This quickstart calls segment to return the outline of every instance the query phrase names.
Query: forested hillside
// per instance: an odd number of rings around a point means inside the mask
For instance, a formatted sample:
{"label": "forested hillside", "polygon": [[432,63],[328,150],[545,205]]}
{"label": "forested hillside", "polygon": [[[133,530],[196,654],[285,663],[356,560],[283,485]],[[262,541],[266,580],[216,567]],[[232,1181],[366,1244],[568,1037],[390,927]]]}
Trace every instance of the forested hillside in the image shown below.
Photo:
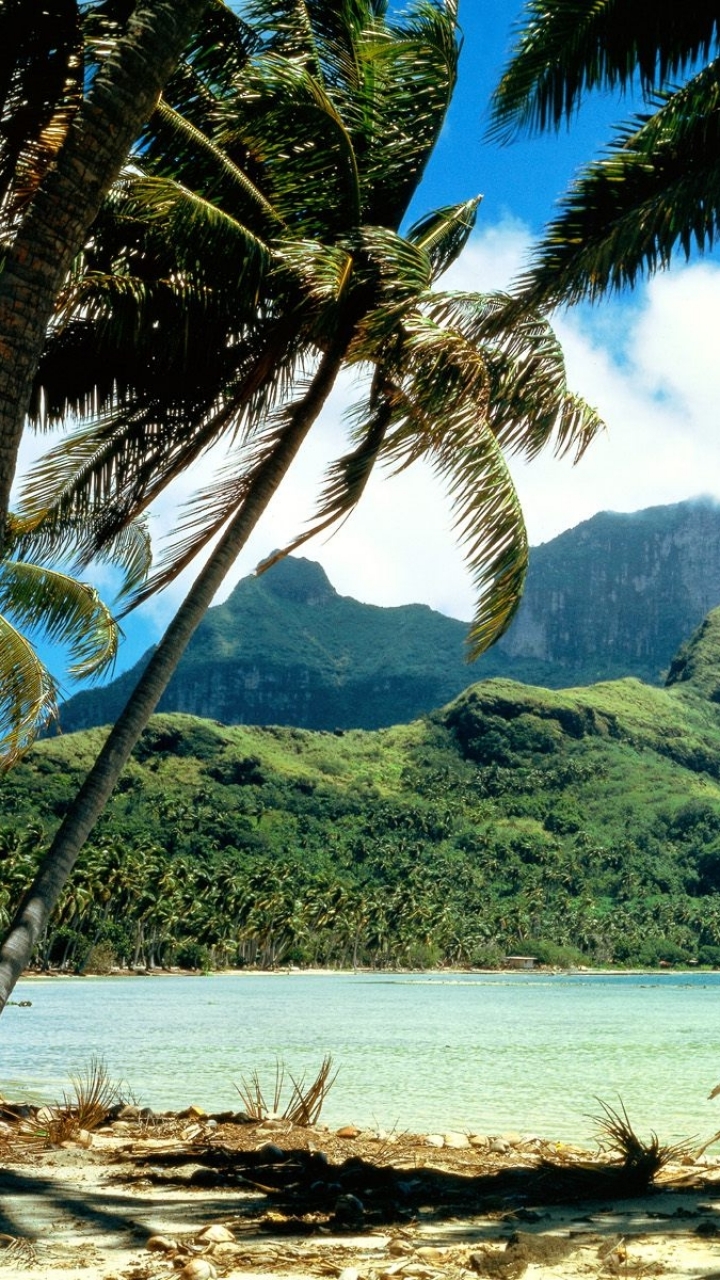
{"label": "forested hillside", "polygon": [[[159,715],[147,731],[45,937],[40,962],[154,964],[486,965],[519,950],[549,962],[634,964],[720,962],[720,610],[714,612],[678,657],[669,688],[653,688],[633,679],[556,692],[495,679],[473,686],[446,707],[412,724],[371,732],[322,733],[292,728],[228,727],[182,715]],[[97,749],[103,731],[95,730],[44,741],[3,781],[0,825],[3,854],[2,911],[7,911]]]}

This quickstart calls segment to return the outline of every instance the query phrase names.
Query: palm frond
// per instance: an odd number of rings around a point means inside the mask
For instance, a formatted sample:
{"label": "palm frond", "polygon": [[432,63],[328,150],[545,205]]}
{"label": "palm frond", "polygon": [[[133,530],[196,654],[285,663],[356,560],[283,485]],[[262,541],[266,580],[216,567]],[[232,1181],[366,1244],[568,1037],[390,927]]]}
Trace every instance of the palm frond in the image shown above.
{"label": "palm frond", "polygon": [[493,98],[491,136],[507,139],[520,129],[554,129],[572,117],[585,93],[594,89],[627,89],[638,76],[646,93],[662,88],[719,49],[719,17],[716,0],[701,0],[689,6],[661,5],[649,0],[529,0],[518,20],[516,44]]}
{"label": "palm frond", "polygon": [[10,768],[57,715],[58,686],[28,640],[0,612],[0,669],[2,676],[0,683],[0,773]]}
{"label": "palm frond", "polygon": [[415,245],[429,256],[432,266],[432,281],[437,280],[456,260],[464,248],[475,225],[477,213],[482,197],[478,196],[457,205],[443,207],[429,214],[411,226],[405,234],[408,241]]}
{"label": "palm frond", "polygon": [[546,229],[527,272],[517,281],[522,306],[545,307],[586,298],[593,300],[607,292],[633,284],[642,276],[668,264],[678,246],[687,258],[695,247],[702,251],[713,247],[720,225],[720,169],[717,162],[720,146],[720,59],[703,69],[683,89],[657,100],[658,109],[653,116],[637,117],[617,133],[608,155],[581,171],[563,201],[559,215]]}
{"label": "palm frond", "polygon": [[438,325],[448,325],[463,336],[472,349],[481,345],[488,383],[487,400],[488,422],[503,449],[530,459],[554,441],[554,451],[558,456],[573,452],[576,463],[605,424],[597,412],[569,391],[564,356],[560,343],[546,318],[522,309],[513,310],[511,322],[503,323],[503,316],[512,302],[507,295],[494,295],[445,293],[434,294],[426,310]]}
{"label": "palm frond", "polygon": [[86,569],[93,560],[109,563],[120,575],[120,582],[113,592],[118,599],[130,598],[146,580],[152,564],[152,549],[147,523],[143,518],[133,520],[116,531],[110,539],[102,540],[99,530],[102,521],[85,518],[72,518],[63,523],[45,518],[44,513],[36,514],[32,519],[17,513],[10,514],[8,532],[14,560],[48,568],[64,565],[74,575]]}
{"label": "palm frond", "polygon": [[[220,193],[242,207],[247,203],[265,219],[269,227],[281,228],[285,225],[277,210],[243,169],[232,161],[226,150],[216,144],[209,135],[161,99],[156,112],[155,123],[156,136],[155,149],[161,156],[173,155],[172,164],[166,160],[162,165],[157,158],[150,171],[157,177],[168,177],[188,187],[201,169],[205,189],[211,187],[216,205]],[[164,135],[157,146],[157,134],[159,126]]]}
{"label": "palm frond", "polygon": [[12,619],[18,626],[38,631],[48,640],[68,647],[70,656],[69,673],[72,678],[83,679],[99,673],[112,663],[116,655],[119,638],[119,628],[108,608],[103,604],[94,588],[64,573],[41,565],[6,559],[0,563],[0,614]]}
{"label": "palm frond", "polygon": [[243,76],[235,98],[218,104],[218,123],[214,138],[231,156],[242,155],[248,172],[257,174],[256,179],[281,217],[308,238],[331,237],[360,218],[359,178],[353,142],[337,105],[300,62],[265,52],[252,60]]}
{"label": "palm frond", "polygon": [[224,270],[230,275],[229,287],[247,288],[248,276],[252,277],[252,287],[257,290],[259,276],[272,265],[272,254],[266,242],[245,225],[206,197],[173,181],[161,178],[143,177],[132,182],[128,189],[125,213],[140,219],[155,220],[161,225],[165,234],[178,247],[177,260],[179,268],[192,268],[196,273],[199,263],[222,261]]}
{"label": "palm frond", "polygon": [[61,146],[72,118],[82,98],[83,74],[82,45],[76,0],[50,0],[42,5],[32,5],[23,0],[6,0],[0,8],[0,244],[10,236],[24,207],[32,197],[43,174]]}
{"label": "palm frond", "polygon": [[358,151],[363,151],[363,220],[369,224],[395,227],[400,224],[439,136],[455,85],[460,44],[453,7],[430,0],[418,0],[396,19],[370,25],[365,35],[357,39],[357,54],[363,78],[342,110]]}

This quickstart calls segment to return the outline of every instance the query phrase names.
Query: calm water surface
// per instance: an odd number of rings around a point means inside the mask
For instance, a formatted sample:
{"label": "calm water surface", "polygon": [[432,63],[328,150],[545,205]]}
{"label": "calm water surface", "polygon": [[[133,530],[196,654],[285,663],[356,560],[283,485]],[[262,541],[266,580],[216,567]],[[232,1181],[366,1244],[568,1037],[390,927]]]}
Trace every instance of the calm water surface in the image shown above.
{"label": "calm water surface", "polygon": [[92,1052],[103,1057],[113,1078],[124,1079],[139,1102],[161,1109],[200,1105],[210,1110],[240,1107],[235,1084],[257,1069],[271,1098],[276,1060],[281,1057],[294,1075],[313,1075],[325,1053],[331,1053],[339,1073],[321,1117],[331,1125],[346,1122],[419,1131],[458,1128],[493,1133],[514,1130],[569,1141],[589,1141],[600,1098],[615,1106],[621,1097],[637,1130],[655,1130],[664,1141],[696,1135],[705,1140],[720,1128],[720,1098],[710,1102],[706,1096],[720,1080],[720,974],[606,975],[310,975],[294,973],[287,975],[230,975],[39,980],[19,983],[14,998],[32,1000],[32,1008],[8,1008],[0,1021],[0,1092],[9,1097],[59,1097],[70,1073],[85,1068]]}

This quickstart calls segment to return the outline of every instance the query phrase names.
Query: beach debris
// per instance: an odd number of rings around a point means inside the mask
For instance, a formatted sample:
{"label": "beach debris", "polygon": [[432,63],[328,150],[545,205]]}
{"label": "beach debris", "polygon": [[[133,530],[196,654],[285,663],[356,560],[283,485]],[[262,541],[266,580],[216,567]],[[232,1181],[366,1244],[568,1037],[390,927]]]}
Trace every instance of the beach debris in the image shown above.
{"label": "beach debris", "polygon": [[292,1086],[289,1100],[283,1105],[282,1097],[285,1082],[286,1068],[281,1059],[276,1061],[272,1106],[268,1105],[257,1070],[235,1087],[241,1098],[248,1116],[253,1120],[262,1121],[282,1119],[301,1127],[311,1127],[317,1124],[325,1099],[337,1076],[337,1071],[333,1072],[333,1060],[331,1054],[326,1054],[316,1075],[307,1085],[304,1076],[297,1080],[287,1071]]}
{"label": "beach debris", "polygon": [[145,1246],[148,1250],[156,1252],[171,1252],[177,1249],[177,1241],[162,1235],[154,1235],[148,1239]]}
{"label": "beach debris", "polygon": [[214,1265],[208,1260],[204,1258],[195,1258],[186,1263],[178,1273],[179,1280],[213,1280],[217,1275],[217,1271]]}
{"label": "beach debris", "polygon": [[234,1233],[228,1228],[221,1224],[210,1224],[201,1231],[195,1236],[195,1240],[199,1243],[209,1245],[234,1242],[236,1238]]}

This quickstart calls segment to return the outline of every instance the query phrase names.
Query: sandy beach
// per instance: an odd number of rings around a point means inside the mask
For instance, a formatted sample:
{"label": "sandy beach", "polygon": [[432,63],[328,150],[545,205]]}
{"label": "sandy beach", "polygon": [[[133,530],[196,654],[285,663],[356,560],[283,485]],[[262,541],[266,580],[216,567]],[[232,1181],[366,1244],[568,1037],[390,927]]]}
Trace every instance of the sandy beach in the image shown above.
{"label": "sandy beach", "polygon": [[717,1277],[720,1273],[720,1164],[711,1155],[684,1153],[660,1172],[655,1183],[637,1195],[607,1158],[529,1136],[454,1133],[421,1135],[295,1126],[282,1119],[246,1124],[229,1115],[210,1117],[194,1108],[181,1115],[140,1116],[131,1109],[112,1121],[51,1146],[42,1111],[17,1117],[6,1109],[0,1132],[2,1215],[0,1222],[0,1272],[42,1280],[149,1280],[177,1276],[187,1279],[338,1276],[345,1280],[453,1280],[481,1276],[505,1280],[570,1280],[591,1276]]}

